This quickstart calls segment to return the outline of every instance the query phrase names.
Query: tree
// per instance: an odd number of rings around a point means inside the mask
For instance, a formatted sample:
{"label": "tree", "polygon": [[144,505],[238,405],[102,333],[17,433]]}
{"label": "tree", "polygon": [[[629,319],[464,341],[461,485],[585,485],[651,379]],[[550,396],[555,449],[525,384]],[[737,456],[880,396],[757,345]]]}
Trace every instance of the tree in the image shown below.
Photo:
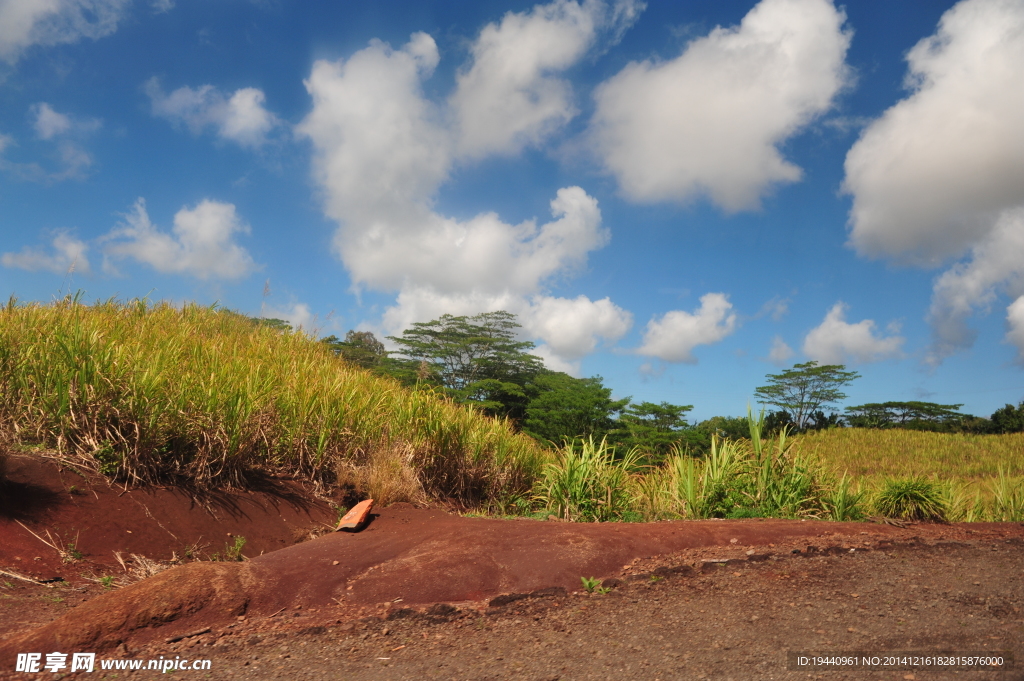
{"label": "tree", "polygon": [[767,375],[769,385],[756,388],[755,395],[761,403],[775,406],[791,415],[794,423],[798,429],[806,429],[814,414],[825,406],[843,400],[847,396],[839,390],[860,376],[856,371],[846,371],[843,365],[819,365],[815,360],[801,364],[797,364],[779,374]]}
{"label": "tree", "polygon": [[604,387],[600,376],[578,379],[561,372],[542,371],[526,389],[534,395],[527,405],[523,431],[535,438],[557,445],[568,439],[592,437],[596,441],[600,441],[615,425],[614,417],[628,404],[629,398],[614,401],[611,397],[612,389]]}
{"label": "tree", "polygon": [[1024,432],[1024,400],[1016,407],[1010,404],[1006,404],[1003,408],[999,409],[992,414],[990,419],[991,425],[991,432],[998,433],[1003,433]]}
{"label": "tree", "polygon": [[377,339],[372,332],[349,330],[343,341],[332,335],[321,339],[333,352],[351,363],[366,369],[381,369],[386,361],[388,354],[382,342]]}
{"label": "tree", "polygon": [[929,402],[911,401],[905,402],[891,401],[883,403],[870,403],[846,408],[848,422],[852,427],[875,428],[904,428],[920,430],[949,430],[957,428],[965,415],[958,411],[962,404],[945,405]]}
{"label": "tree", "polygon": [[396,354],[401,356],[399,371],[408,381],[435,382],[456,401],[472,403],[492,415],[509,417],[519,421],[523,420],[529,399],[525,387],[544,367],[541,359],[527,352],[535,347],[532,342],[516,340],[516,333],[520,326],[513,314],[502,310],[470,316],[444,315],[440,318],[426,323],[415,323],[398,337],[388,336],[400,347]]}
{"label": "tree", "polygon": [[684,415],[693,409],[692,405],[675,405],[665,402],[658,404],[647,402],[627,405],[618,421],[616,429],[610,433],[610,437],[617,446],[628,448],[637,447],[646,452],[648,461],[656,463],[666,456],[675,445],[681,444],[688,440],[690,435],[699,435],[685,420]]}

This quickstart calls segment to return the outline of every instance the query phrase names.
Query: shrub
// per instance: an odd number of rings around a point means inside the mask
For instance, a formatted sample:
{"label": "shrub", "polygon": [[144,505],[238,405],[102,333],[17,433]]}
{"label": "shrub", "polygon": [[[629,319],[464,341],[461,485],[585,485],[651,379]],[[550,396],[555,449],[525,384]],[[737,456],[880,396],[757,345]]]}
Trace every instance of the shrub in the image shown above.
{"label": "shrub", "polygon": [[912,478],[886,479],[874,502],[876,510],[884,516],[903,519],[944,521],[947,515],[941,487],[938,483],[919,477]]}

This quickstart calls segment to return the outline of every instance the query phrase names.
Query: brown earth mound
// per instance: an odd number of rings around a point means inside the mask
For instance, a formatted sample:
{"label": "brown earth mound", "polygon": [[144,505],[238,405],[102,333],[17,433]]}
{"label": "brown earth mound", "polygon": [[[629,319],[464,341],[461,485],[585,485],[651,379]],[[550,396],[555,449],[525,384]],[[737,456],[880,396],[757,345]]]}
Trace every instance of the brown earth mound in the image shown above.
{"label": "brown earth mound", "polygon": [[[888,541],[976,539],[983,536],[1024,538],[1024,527],[1018,524],[925,525],[900,528],[878,524],[775,520],[687,521],[638,524],[615,523],[589,524],[460,517],[438,510],[398,504],[374,512],[368,525],[358,533],[334,532],[236,563],[193,562],[178,566],[135,584],[91,598],[47,624],[27,631],[8,625],[10,635],[0,640],[0,669],[10,669],[16,653],[26,650],[109,650],[127,642],[134,646],[167,641],[239,618],[271,618],[282,612],[318,612],[326,625],[370,613],[386,615],[401,608],[443,602],[482,607],[495,595],[551,589],[580,590],[582,577],[625,578],[633,566],[662,555],[689,551],[696,560],[750,561],[809,545],[828,553],[853,553]],[[25,479],[47,468],[18,458],[11,474],[20,485],[48,491],[47,501],[34,509],[18,511],[9,505],[0,525],[0,569],[20,570],[10,547],[32,547],[25,557],[46,548],[13,521],[19,513],[26,526],[62,534],[79,530],[82,548],[101,558],[94,546],[143,548],[133,536],[191,538],[183,528],[224,536],[247,532],[269,545],[292,527],[282,509],[290,509],[292,523],[304,512],[306,521],[314,519],[315,502],[272,505],[253,494],[235,499],[232,509],[246,506],[247,512],[218,517],[200,506],[186,506],[173,490],[137,492],[93,485],[88,490],[95,501],[67,500],[53,485]],[[148,513],[109,512],[108,505],[145,503]],[[151,547],[165,556],[171,551],[157,542]],[[153,509],[171,511],[166,518]]]}

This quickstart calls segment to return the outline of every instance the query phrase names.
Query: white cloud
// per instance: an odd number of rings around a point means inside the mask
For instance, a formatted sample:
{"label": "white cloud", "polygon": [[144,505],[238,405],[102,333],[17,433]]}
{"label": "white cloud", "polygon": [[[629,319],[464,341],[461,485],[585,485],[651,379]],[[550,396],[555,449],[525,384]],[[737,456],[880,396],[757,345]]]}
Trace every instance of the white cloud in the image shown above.
{"label": "white cloud", "polygon": [[597,108],[590,130],[606,168],[614,174],[627,198],[637,201],[686,201],[705,194],[727,212],[754,209],[775,184],[799,180],[802,171],[783,157],[778,147],[831,107],[834,97],[849,80],[844,60],[852,34],[842,28],[846,17],[828,0],[762,0],[733,28],[716,27],[709,35],[690,42],[679,58],[664,62],[632,62],[595,91]]}
{"label": "white cloud", "polygon": [[771,348],[768,357],[769,361],[778,366],[786,364],[790,358],[794,355],[794,351],[788,346],[780,336],[776,335],[773,339]]}
{"label": "white cloud", "polygon": [[3,0],[0,4],[0,58],[11,64],[15,63],[26,49],[33,45],[52,45],[75,42],[82,38],[98,39],[114,32],[125,8],[130,0]]}
{"label": "white cloud", "polygon": [[988,235],[973,246],[969,260],[955,265],[939,277],[935,281],[929,317],[933,330],[934,339],[927,361],[934,366],[956,351],[971,347],[977,334],[967,326],[967,320],[977,308],[987,309],[995,300],[998,292],[1004,291],[1014,298],[1024,294],[1024,206],[1003,212]]}
{"label": "white cloud", "polygon": [[399,51],[377,40],[345,61],[316,61],[305,85],[313,100],[313,109],[296,130],[311,139],[314,146],[313,176],[324,188],[325,213],[342,225],[335,245],[342,246],[349,239],[372,241],[399,222],[415,226],[430,217],[430,197],[447,177],[450,166],[450,144],[447,132],[440,126],[436,109],[422,97],[419,77],[431,74],[439,59],[432,37],[419,32]]}
{"label": "white cloud", "polygon": [[852,324],[845,321],[845,312],[848,306],[838,301],[829,311],[820,325],[810,331],[804,339],[803,352],[809,358],[824,364],[844,364],[851,360],[864,363],[877,361],[900,356],[904,338],[896,335],[883,338],[875,334],[875,321],[868,319]]}
{"label": "white cloud", "polygon": [[261,317],[266,318],[282,319],[288,322],[294,330],[301,330],[308,334],[313,334],[316,330],[316,316],[305,303],[293,302],[287,306],[281,308],[265,305],[261,308]]}
{"label": "white cloud", "polygon": [[870,256],[891,256],[932,265],[962,253],[994,230],[996,216],[1005,209],[1024,203],[1024,22],[1024,4],[1015,0],[965,0],[943,14],[936,33],[918,43],[907,55],[909,70],[907,82],[914,92],[888,110],[866,130],[846,156],[845,190],[854,196],[850,218],[850,243],[859,253]]}
{"label": "white cloud", "polygon": [[155,14],[160,14],[168,12],[175,7],[175,0],[151,0],[150,4]]}
{"label": "white cloud", "polygon": [[[316,62],[305,84],[313,99],[313,109],[296,130],[313,142],[313,175],[322,187],[325,213],[340,224],[334,239],[334,250],[348,269],[354,286],[398,293],[395,305],[386,310],[381,323],[386,331],[395,334],[415,322],[433,319],[445,313],[466,315],[501,309],[516,313],[525,327],[567,366],[595,348],[600,339],[616,340],[629,328],[630,315],[607,300],[557,299],[546,295],[551,281],[584,267],[589,251],[605,246],[609,236],[596,201],[578,186],[560,189],[551,203],[552,220],[539,225],[535,219],[509,225],[493,213],[482,213],[465,221],[445,216],[432,209],[435,193],[448,176],[456,152],[457,136],[448,126],[444,112],[423,96],[421,82],[438,65],[439,55],[432,37],[418,32],[399,50],[377,40],[345,60]],[[580,328],[570,328],[551,316],[573,314]]]}
{"label": "white cloud", "polygon": [[200,134],[207,126],[212,126],[220,137],[246,147],[258,147],[266,142],[267,135],[280,121],[264,107],[265,95],[261,90],[254,88],[240,88],[228,97],[211,85],[204,85],[194,89],[186,86],[179,88],[168,94],[164,93],[155,76],[145,83],[144,89],[151,101],[152,113],[176,124],[185,123],[193,134]]}
{"label": "white cloud", "polygon": [[1024,364],[1024,294],[1013,302],[1007,309],[1007,315],[1008,331],[1006,336],[1006,340],[1016,346],[1018,353],[1018,361]]}
{"label": "white cloud", "polygon": [[37,248],[26,247],[19,253],[5,253],[0,257],[0,261],[5,267],[22,269],[32,271],[44,270],[63,275],[73,271],[89,274],[91,270],[86,254],[88,247],[84,242],[71,236],[66,232],[62,231],[57,233],[51,241],[52,253],[47,253]]}
{"label": "white cloud", "polygon": [[[236,233],[249,234],[249,227],[237,216],[234,204],[204,200],[192,209],[184,207],[176,213],[171,234],[160,231],[149,219],[144,200],[139,198],[125,218],[125,222],[103,237],[105,255],[111,259],[129,257],[149,265],[160,272],[185,274],[205,280],[210,278],[239,279],[258,269],[247,251],[233,241]],[[112,263],[108,259],[104,268],[112,272]]]}
{"label": "white cloud", "polygon": [[443,294],[430,287],[406,287],[401,290],[394,305],[386,310],[382,321],[384,332],[395,336],[415,322],[435,319],[443,314],[468,315],[491,311],[504,310],[516,314],[526,337],[542,341],[535,353],[544,358],[548,368],[577,375],[581,358],[595,350],[600,343],[618,341],[632,326],[632,316],[606,298],[593,302],[585,296],[569,299],[540,295],[529,297],[510,291],[491,293],[480,292]]}
{"label": "white cloud", "polygon": [[486,25],[470,48],[471,62],[457,74],[457,88],[448,102],[456,120],[458,154],[471,158],[479,158],[492,153],[514,154],[527,145],[535,145],[577,115],[570,83],[556,75],[578,62],[593,46],[602,27],[620,32],[634,22],[643,6],[639,2],[621,2],[614,9],[593,0],[581,4],[567,0],[557,0],[549,4],[535,6],[529,12],[507,13],[500,22]]}
{"label": "white cloud", "polygon": [[632,315],[612,303],[609,298],[593,301],[581,295],[573,299],[538,296],[532,299],[530,305],[521,318],[524,327],[532,336],[543,339],[551,351],[564,359],[572,361],[577,360],[595,351],[600,338],[613,341],[625,335],[632,326]]}
{"label": "white cloud", "polygon": [[56,112],[49,104],[43,102],[32,106],[29,111],[35,118],[33,126],[39,138],[47,140],[67,132],[72,128],[70,116]]}
{"label": "white cloud", "polygon": [[636,350],[638,354],[655,357],[667,362],[697,363],[692,353],[696,346],[715,344],[734,332],[737,324],[736,314],[731,312],[732,305],[724,293],[708,293],[700,298],[701,307],[692,313],[678,310],[667,312],[660,320],[652,319],[647,325],[644,335],[642,346]]}

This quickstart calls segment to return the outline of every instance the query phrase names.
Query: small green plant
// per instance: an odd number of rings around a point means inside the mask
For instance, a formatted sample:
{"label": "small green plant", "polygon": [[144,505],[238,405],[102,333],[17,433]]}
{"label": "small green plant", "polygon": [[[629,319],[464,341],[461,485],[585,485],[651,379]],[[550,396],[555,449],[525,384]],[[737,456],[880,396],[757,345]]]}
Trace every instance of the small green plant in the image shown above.
{"label": "small green plant", "polygon": [[99,579],[99,581],[105,588],[109,589],[113,588],[114,584],[114,576],[104,576]]}
{"label": "small green plant", "polygon": [[822,503],[824,507],[827,519],[835,521],[853,521],[860,520],[865,516],[863,506],[866,493],[859,488],[853,489],[852,484],[845,472],[842,476],[822,498]]}
{"label": "small green plant", "polygon": [[62,562],[69,563],[75,562],[82,559],[84,556],[76,547],[76,543],[70,542],[62,554]]}
{"label": "small green plant", "polygon": [[593,577],[589,578],[585,577],[581,577],[581,581],[584,589],[589,593],[606,594],[612,590],[608,587],[600,586],[601,580]]}
{"label": "small green plant", "polygon": [[238,535],[234,537],[234,541],[233,545],[226,545],[224,556],[224,560],[230,562],[236,562],[244,560],[245,558],[242,554],[242,550],[246,543],[246,537]]}
{"label": "small green plant", "polygon": [[896,479],[886,479],[875,500],[875,507],[880,514],[887,517],[915,520],[924,520],[945,521],[947,509],[944,504],[943,492],[938,483],[919,477]]}
{"label": "small green plant", "polygon": [[665,578],[662,576],[653,574],[649,576],[649,582],[652,584],[656,583],[660,581]]}
{"label": "small green plant", "polygon": [[989,483],[993,495],[992,502],[993,519],[997,521],[1015,522],[1024,521],[1024,479],[1011,477],[1007,474],[1001,464],[998,469],[998,476]]}

